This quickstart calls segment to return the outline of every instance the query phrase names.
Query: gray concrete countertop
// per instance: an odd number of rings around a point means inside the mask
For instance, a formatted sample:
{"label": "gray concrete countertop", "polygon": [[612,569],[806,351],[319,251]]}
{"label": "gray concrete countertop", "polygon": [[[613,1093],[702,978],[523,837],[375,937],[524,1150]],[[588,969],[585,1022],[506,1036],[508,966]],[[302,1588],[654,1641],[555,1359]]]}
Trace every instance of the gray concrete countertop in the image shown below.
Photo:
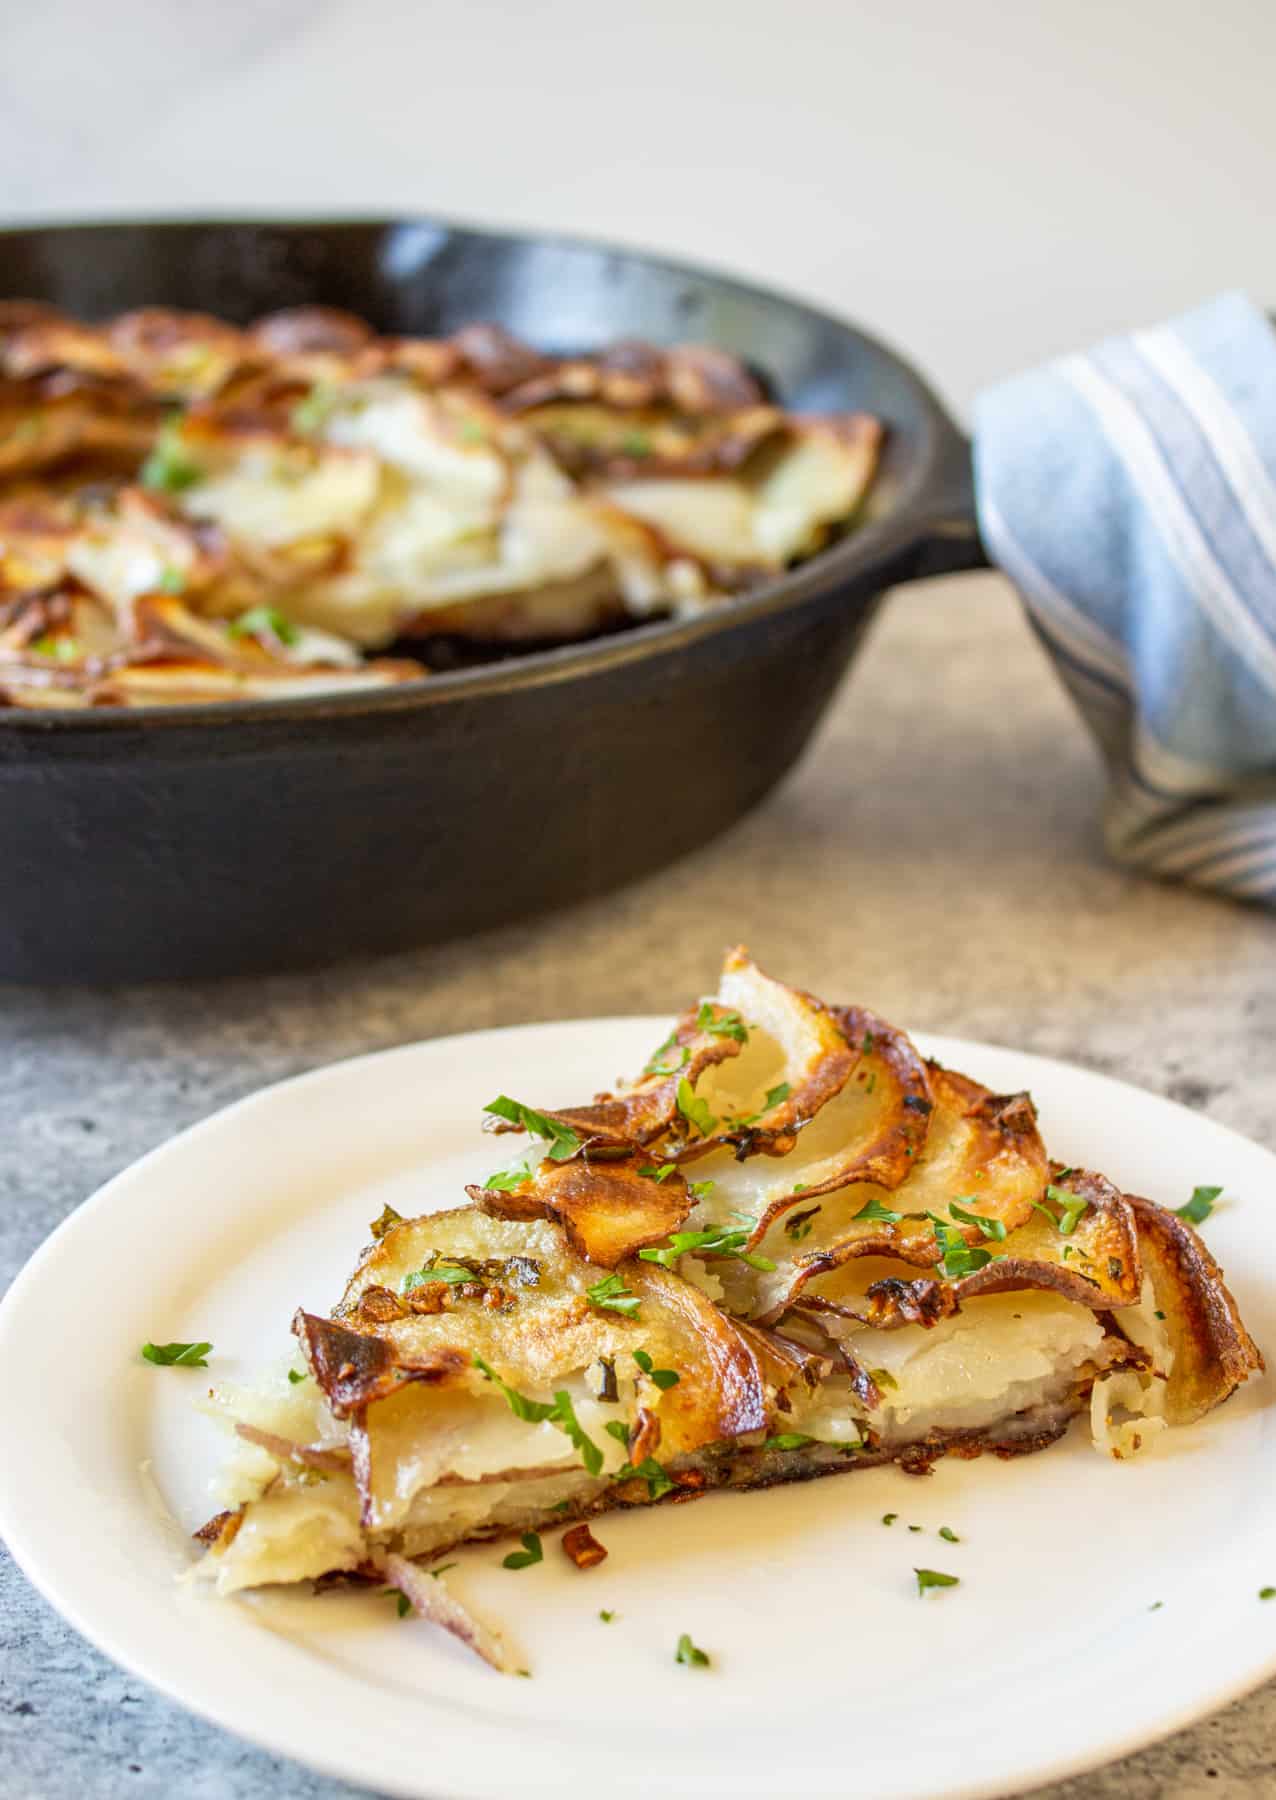
{"label": "gray concrete countertop", "polygon": [[[1132,876],[1106,863],[1097,822],[1101,783],[1097,758],[1002,580],[978,575],[895,594],[806,762],[761,810],[695,857],[608,900],[441,949],[314,974],[212,985],[89,993],[0,990],[0,1281],[4,1286],[47,1233],[101,1182],[169,1135],[260,1085],[337,1058],[424,1037],[541,1018],[671,1010],[705,984],[725,943],[743,938],[764,963],[817,991],[860,1000],[903,1024],[1009,1043],[1128,1077],[1276,1146],[1276,919]],[[249,1800],[268,1791],[286,1800],[330,1800],[356,1792],[250,1749],[158,1698],[97,1655],[51,1612],[6,1559],[0,1565],[0,1792],[23,1799]],[[1048,1791],[1059,1800],[1276,1794],[1276,1684],[1211,1721],[1106,1770]]]}

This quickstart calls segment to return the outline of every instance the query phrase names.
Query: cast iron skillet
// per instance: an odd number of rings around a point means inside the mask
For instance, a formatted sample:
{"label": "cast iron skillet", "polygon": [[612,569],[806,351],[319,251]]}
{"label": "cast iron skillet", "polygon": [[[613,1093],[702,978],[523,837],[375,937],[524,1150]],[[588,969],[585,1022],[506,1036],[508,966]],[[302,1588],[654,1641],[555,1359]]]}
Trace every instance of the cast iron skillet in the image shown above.
{"label": "cast iron skillet", "polygon": [[410,221],[133,223],[0,231],[0,295],[42,298],[87,319],[148,303],[197,308],[241,322],[278,307],[320,301],[361,314],[383,332],[439,334],[472,320],[496,320],[546,350],[580,350],[623,337],[712,342],[747,358],[795,409],[867,409],[889,423],[889,446],[865,524],[803,567],[693,623],[653,623],[614,637],[445,673],[390,691],[266,704],[230,703],[139,712],[0,713],[0,978],[45,982],[103,982],[261,971],[434,941],[602,892],[699,846],[758,802],[799,757],[888,585],[983,562],[972,506],[969,448],[919,375],[875,339],[793,300],[714,274],[608,246]]}

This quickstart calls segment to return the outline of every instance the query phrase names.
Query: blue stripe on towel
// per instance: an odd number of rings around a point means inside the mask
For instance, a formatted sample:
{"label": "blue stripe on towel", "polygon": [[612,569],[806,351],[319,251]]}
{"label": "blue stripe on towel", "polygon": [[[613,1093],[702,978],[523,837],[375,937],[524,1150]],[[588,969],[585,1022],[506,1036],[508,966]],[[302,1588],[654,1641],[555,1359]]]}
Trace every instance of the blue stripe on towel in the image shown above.
{"label": "blue stripe on towel", "polygon": [[976,412],[976,481],[981,527],[992,557],[1013,580],[1077,707],[1093,729],[1112,777],[1103,820],[1112,853],[1140,869],[1276,905],[1276,338],[1264,316],[1241,295],[1226,295],[1178,320],[1012,380],[980,398]]}

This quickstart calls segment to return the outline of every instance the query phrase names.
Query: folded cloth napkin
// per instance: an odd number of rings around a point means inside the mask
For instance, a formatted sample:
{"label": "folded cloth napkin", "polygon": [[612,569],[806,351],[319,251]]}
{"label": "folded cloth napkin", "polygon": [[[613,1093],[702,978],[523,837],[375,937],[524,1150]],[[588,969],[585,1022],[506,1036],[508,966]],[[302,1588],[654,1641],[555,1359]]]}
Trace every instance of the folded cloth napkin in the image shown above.
{"label": "folded cloth napkin", "polygon": [[1104,830],[1112,853],[1131,866],[1276,906],[1276,335],[1264,314],[1240,294],[1228,294],[1160,327],[1108,342],[996,387],[976,407],[975,464],[980,527],[990,556],[1015,583],[1073,698],[1100,743],[1110,774]]}

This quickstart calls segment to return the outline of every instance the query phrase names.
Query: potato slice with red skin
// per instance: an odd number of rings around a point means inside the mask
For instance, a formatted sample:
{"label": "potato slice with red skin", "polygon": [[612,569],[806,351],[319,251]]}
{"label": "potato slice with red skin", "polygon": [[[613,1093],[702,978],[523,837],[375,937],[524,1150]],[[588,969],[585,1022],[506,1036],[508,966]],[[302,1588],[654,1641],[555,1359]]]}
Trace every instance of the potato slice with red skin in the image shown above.
{"label": "potato slice with red skin", "polygon": [[[545,1111],[545,1115],[576,1132],[581,1138],[600,1137],[645,1146],[667,1133],[679,1117],[677,1104],[680,1085],[685,1080],[693,1087],[707,1068],[740,1055],[742,1044],[730,1031],[738,1029],[725,1007],[707,1003],[686,1011],[664,1043],[654,1052],[642,1074],[633,1083],[621,1084],[615,1092],[601,1092],[592,1103]],[[490,1114],[484,1118],[484,1130],[498,1134],[524,1131],[522,1126]]]}
{"label": "potato slice with red skin", "polygon": [[588,1152],[563,1162],[544,1161],[522,1186],[512,1189],[489,1189],[476,1185],[467,1187],[468,1196],[489,1215],[509,1219],[553,1218],[563,1226],[573,1250],[608,1269],[645,1247],[659,1243],[683,1225],[694,1205],[685,1180],[675,1168],[658,1180],[642,1171],[653,1167],[648,1152],[636,1148],[622,1160],[591,1161]]}
{"label": "potato slice with red skin", "polygon": [[[869,1183],[892,1190],[908,1179],[924,1151],[933,1104],[925,1065],[907,1037],[865,1008],[835,1008],[836,1022],[858,1059],[854,1074],[804,1131],[794,1151],[775,1170],[771,1196],[766,1199],[750,1239],[750,1249],[758,1246],[771,1228],[791,1210],[853,1184]],[[699,1176],[713,1172],[706,1167],[696,1169]]]}
{"label": "potato slice with red skin", "polygon": [[838,1261],[807,1267],[790,1304],[833,1319],[839,1316],[884,1329],[907,1324],[933,1325],[960,1309],[963,1300],[984,1294],[1024,1289],[1049,1289],[1096,1312],[1138,1303],[1143,1276],[1134,1213],[1122,1194],[1100,1174],[1060,1170],[1057,1188],[1087,1202],[1071,1234],[1063,1235],[1056,1224],[1064,1209],[1044,1200],[1047,1216],[1033,1208],[1026,1223],[989,1248],[995,1258],[968,1274],[951,1279],[941,1274],[916,1277],[890,1271],[889,1262],[935,1268],[941,1257],[930,1223],[912,1220],[916,1234],[904,1237],[883,1223],[848,1245]]}
{"label": "potato slice with red skin", "polygon": [[1222,1402],[1253,1373],[1265,1367],[1263,1357],[1240,1319],[1236,1303],[1223,1278],[1223,1272],[1194,1228],[1171,1212],[1140,1196],[1125,1196],[1134,1217],[1144,1272],[1150,1278],[1155,1302],[1174,1355],[1166,1390],[1166,1417],[1171,1426],[1192,1422]]}
{"label": "potato slice with red skin", "polygon": [[[792,1149],[799,1133],[845,1085],[863,1055],[861,1037],[853,1048],[833,1007],[764,974],[741,946],[728,953],[716,997],[688,1010],[637,1080],[584,1105],[541,1110],[582,1137],[601,1135],[650,1147],[658,1161],[692,1162],[728,1145],[738,1154],[782,1156]],[[678,1103],[689,1095],[709,1109],[709,1128],[703,1131]],[[522,1128],[490,1115],[484,1128],[498,1133]],[[772,1092],[781,1095],[770,1106],[764,1103]]]}
{"label": "potato slice with red skin", "polygon": [[676,1115],[663,1153],[679,1161],[695,1161],[721,1146],[731,1146],[737,1155],[784,1156],[796,1145],[798,1133],[843,1089],[859,1062],[860,1051],[848,1042],[834,1009],[804,991],[781,983],[760,970],[742,946],[728,952],[716,997],[717,1007],[730,1010],[744,1022],[749,1037],[729,1066],[709,1068],[693,1085],[696,1100],[707,1106],[711,1121],[705,1131],[683,1113]]}
{"label": "potato slice with red skin", "polygon": [[[984,1241],[980,1225],[952,1218],[951,1203],[959,1201],[967,1212],[999,1223],[1012,1233],[1029,1220],[1048,1180],[1048,1160],[1028,1095],[999,1096],[959,1073],[928,1062],[925,1070],[932,1109],[922,1117],[927,1129],[921,1151],[910,1156],[907,1137],[899,1146],[908,1165],[906,1178],[892,1186],[862,1180],[824,1193],[804,1192],[771,1221],[766,1235],[755,1240],[778,1269],[757,1282],[756,1317],[775,1318],[813,1279],[858,1255],[893,1255],[920,1267],[938,1262],[940,1253],[933,1227],[925,1215],[933,1212],[971,1245]],[[896,1219],[871,1216],[883,1212],[902,1215]]]}
{"label": "potato slice with red skin", "polygon": [[[336,1416],[350,1419],[355,1479],[367,1507],[378,1462],[378,1408],[390,1400],[383,1417],[400,1425],[405,1404],[428,1430],[432,1387],[486,1402],[500,1397],[475,1358],[520,1393],[543,1398],[604,1357],[632,1372],[630,1462],[658,1453],[664,1459],[771,1427],[778,1397],[785,1387],[810,1383],[806,1361],[760,1332],[735,1324],[696,1287],[661,1267],[634,1260],[621,1265],[626,1289],[639,1300],[634,1317],[591,1305],[587,1295],[598,1271],[574,1252],[556,1225],[493,1220],[472,1207],[396,1224],[366,1253],[343,1297],[337,1319],[299,1313],[296,1328],[315,1379]],[[360,1303],[369,1291],[413,1294],[406,1277],[435,1258],[492,1264],[519,1256],[533,1263],[535,1279],[511,1292],[514,1305],[492,1308],[480,1297],[457,1297],[445,1311],[368,1319]],[[651,1381],[633,1360],[636,1348],[680,1377],[666,1389]],[[405,1391],[414,1384],[427,1384],[416,1400]],[[572,1450],[564,1437],[563,1459],[570,1463]]]}

